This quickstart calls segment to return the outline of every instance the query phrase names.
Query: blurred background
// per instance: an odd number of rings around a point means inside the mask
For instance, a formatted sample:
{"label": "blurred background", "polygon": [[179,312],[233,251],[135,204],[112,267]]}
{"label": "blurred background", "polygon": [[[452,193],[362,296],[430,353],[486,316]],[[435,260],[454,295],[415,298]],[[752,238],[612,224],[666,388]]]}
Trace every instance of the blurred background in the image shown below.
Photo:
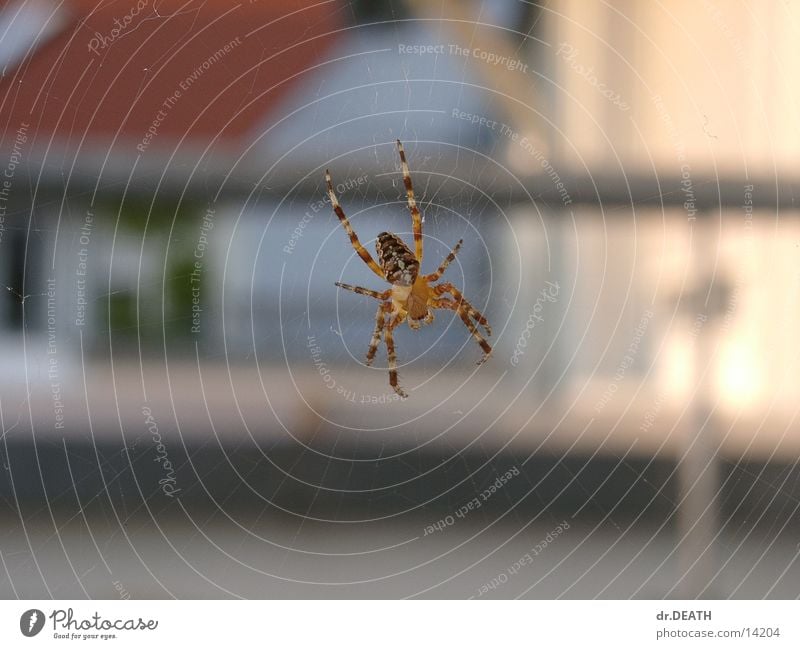
{"label": "blurred background", "polygon": [[[5,598],[630,598],[796,598],[800,593],[800,438],[798,434],[800,347],[799,101],[800,6],[784,2],[480,1],[353,1],[13,0],[0,2],[0,459],[0,595]],[[395,140],[403,140],[424,222],[424,272],[432,272],[460,238],[465,245],[445,275],[492,323],[493,357],[479,367],[480,350],[457,316],[441,310],[432,326],[395,333],[404,401],[390,389],[383,345],[372,368],[363,364],[377,306],[372,299],[336,289],[334,281],[386,289],[358,258],[325,197],[323,171],[330,168],[343,207],[368,250],[384,229],[412,239]]]}

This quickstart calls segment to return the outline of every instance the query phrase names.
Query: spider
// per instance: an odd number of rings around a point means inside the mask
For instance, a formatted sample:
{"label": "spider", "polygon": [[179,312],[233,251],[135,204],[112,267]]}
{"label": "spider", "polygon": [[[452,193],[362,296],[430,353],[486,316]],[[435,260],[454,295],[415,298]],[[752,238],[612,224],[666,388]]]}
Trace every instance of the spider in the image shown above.
{"label": "spider", "polygon": [[382,334],[386,345],[389,370],[389,384],[400,397],[406,398],[407,394],[399,387],[394,339],[394,329],[406,320],[411,329],[419,329],[421,325],[433,323],[433,309],[446,309],[456,312],[484,352],[479,364],[483,363],[490,355],[492,348],[480,333],[473,320],[482,326],[487,336],[491,336],[491,329],[485,317],[468,302],[457,288],[447,281],[434,285],[454,259],[464,241],[460,239],[435,272],[425,275],[419,273],[423,257],[422,220],[415,198],[411,179],[402,142],[396,140],[401,163],[409,210],[411,214],[415,249],[413,253],[399,236],[390,232],[381,232],[376,239],[376,249],[380,266],[360,242],[337,199],[329,170],[325,174],[328,194],[334,211],[349,236],[351,244],[359,256],[377,276],[391,284],[391,288],[381,292],[337,282],[335,286],[380,300],[375,319],[375,326],[366,356],[366,366],[372,365]]}

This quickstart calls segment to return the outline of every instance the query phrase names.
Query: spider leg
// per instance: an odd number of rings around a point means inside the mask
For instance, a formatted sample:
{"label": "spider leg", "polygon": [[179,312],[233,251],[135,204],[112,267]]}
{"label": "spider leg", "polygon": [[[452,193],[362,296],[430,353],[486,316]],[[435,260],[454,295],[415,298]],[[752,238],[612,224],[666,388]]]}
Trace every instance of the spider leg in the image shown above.
{"label": "spider leg", "polygon": [[391,288],[383,292],[379,292],[358,286],[354,286],[338,282],[334,284],[339,287],[359,294],[368,296],[380,300],[387,300],[391,294]]}
{"label": "spider leg", "polygon": [[366,358],[366,365],[370,366],[372,363],[376,354],[378,345],[379,345],[381,332],[386,326],[384,314],[391,311],[391,303],[383,303],[378,308],[376,315],[376,321],[375,326],[367,353]]}
{"label": "spider leg", "polygon": [[455,299],[456,303],[459,303],[472,318],[477,322],[482,325],[486,332],[487,336],[491,336],[491,328],[486,318],[465,299],[462,293],[449,282],[446,282],[432,288],[435,295],[441,295],[449,292]]}
{"label": "spider leg", "polygon": [[468,311],[462,306],[457,308],[457,312],[463,322],[472,334],[476,341],[480,346],[485,354],[477,364],[481,364],[487,360],[492,351],[491,347],[486,340],[482,337],[477,328],[470,319]]}
{"label": "spider leg", "polygon": [[422,226],[421,215],[416,202],[409,170],[403,146],[399,139],[396,141],[400,157],[404,184],[407,195],[408,207],[411,213],[412,219],[412,224],[415,247],[415,254],[418,261],[422,263],[423,253]]}
{"label": "spider leg", "polygon": [[407,394],[398,386],[398,375],[396,367],[396,355],[393,336],[393,329],[401,321],[401,317],[396,317],[388,323],[385,329],[385,333],[384,337],[387,348],[387,352],[389,369],[389,381],[390,385],[401,398],[406,398]]}
{"label": "spider leg", "polygon": [[492,348],[488,343],[481,335],[477,328],[471,320],[469,312],[463,304],[455,301],[444,298],[444,299],[432,299],[429,305],[435,308],[453,310],[459,315],[462,321],[483,350],[484,355],[478,363],[481,364],[486,361],[492,352]]}
{"label": "spider leg", "polygon": [[444,260],[435,272],[425,276],[425,280],[429,282],[434,282],[438,280],[445,271],[449,265],[455,258],[463,242],[464,241],[460,239],[452,250]]}
{"label": "spider leg", "polygon": [[349,237],[353,247],[362,260],[368,265],[373,272],[381,278],[385,279],[384,273],[369,253],[360,242],[349,221],[339,203],[334,190],[332,180],[329,172],[327,169],[325,174],[327,189],[334,211],[341,222]]}

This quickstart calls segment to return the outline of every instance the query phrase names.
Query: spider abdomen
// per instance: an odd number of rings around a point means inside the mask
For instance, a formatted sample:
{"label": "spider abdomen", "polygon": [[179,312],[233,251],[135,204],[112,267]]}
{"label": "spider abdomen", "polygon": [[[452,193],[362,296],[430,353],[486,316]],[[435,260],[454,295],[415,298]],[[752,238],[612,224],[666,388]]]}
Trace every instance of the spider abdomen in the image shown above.
{"label": "spider abdomen", "polygon": [[377,236],[376,248],[381,266],[387,280],[392,284],[403,286],[412,286],[419,272],[419,263],[414,254],[398,235],[387,232],[382,232]]}

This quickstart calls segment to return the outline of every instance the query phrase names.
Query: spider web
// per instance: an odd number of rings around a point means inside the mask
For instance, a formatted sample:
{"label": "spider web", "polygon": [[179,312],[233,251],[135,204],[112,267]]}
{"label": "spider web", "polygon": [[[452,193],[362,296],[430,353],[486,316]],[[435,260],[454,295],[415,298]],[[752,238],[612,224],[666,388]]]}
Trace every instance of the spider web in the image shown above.
{"label": "spider web", "polygon": [[[323,53],[321,67],[302,71],[302,79],[254,138],[252,154],[215,176],[212,158],[174,163],[173,169],[202,177],[176,197],[158,186],[162,169],[119,181],[106,169],[76,172],[69,157],[48,159],[49,194],[34,172],[18,168],[12,188],[19,205],[6,214],[0,248],[5,267],[5,387],[0,398],[5,512],[16,516],[0,559],[15,597],[52,596],[64,583],[83,596],[108,596],[135,582],[140,595],[262,596],[274,575],[280,594],[327,595],[473,594],[557,529],[561,513],[580,530],[549,548],[546,567],[505,593],[616,595],[673,591],[659,585],[676,551],[667,523],[681,503],[673,470],[656,459],[673,430],[642,451],[645,435],[613,446],[622,419],[601,417],[646,403],[645,415],[663,421],[670,413],[662,401],[641,399],[640,388],[658,369],[654,360],[670,356],[663,321],[686,333],[697,314],[709,311],[718,277],[732,279],[733,290],[720,298],[724,316],[754,310],[749,285],[731,262],[713,263],[695,287],[667,281],[669,263],[625,265],[629,240],[662,247],[686,234],[685,214],[653,207],[653,198],[683,191],[677,186],[623,205],[568,209],[553,186],[526,196],[508,158],[514,136],[452,112],[510,123],[501,97],[476,75],[473,59],[450,53],[451,33],[444,22],[414,20],[389,3],[389,19],[343,27],[345,46]],[[385,289],[356,255],[325,197],[323,171],[330,167],[346,214],[368,250],[384,229],[411,241],[411,227],[394,140],[404,141],[426,237],[423,272],[432,272],[460,238],[465,246],[445,274],[488,317],[495,331],[493,359],[476,371],[480,350],[456,316],[445,311],[419,332],[400,326],[396,338],[401,383],[412,395],[403,403],[392,398],[383,344],[373,368],[363,366],[377,304],[371,299],[336,289],[334,281]],[[718,571],[732,578],[735,592],[781,593],[796,567],[784,538],[799,501],[797,464],[752,466],[749,445],[722,467],[717,493],[727,554]],[[524,353],[525,371],[512,371],[510,358],[548,280],[580,277],[541,305],[543,318]],[[479,25],[503,31],[514,21],[493,3],[479,3],[467,47],[475,48]],[[202,336],[192,335],[192,273],[202,236],[208,239],[200,288]],[[776,253],[784,268],[787,307],[775,317],[795,331],[796,268]],[[81,262],[88,264],[87,310],[102,314],[99,326],[76,325]],[[621,366],[644,310],[671,290],[639,341],[632,364]],[[619,551],[627,556],[617,573],[598,586],[586,586],[598,564]],[[87,109],[81,99],[52,96],[44,88],[44,98],[74,112]],[[444,53],[398,55],[405,45],[447,45]],[[764,588],[747,579],[767,566],[782,575]],[[519,30],[513,57],[537,63]],[[578,425],[567,418],[574,409],[605,405]],[[58,428],[57,389],[62,390],[69,431]],[[590,328],[600,307],[614,314],[608,327]],[[55,353],[48,354],[49,310],[55,311]],[[565,569],[579,557],[589,566],[579,580]],[[160,571],[157,555],[177,560],[177,572]],[[787,372],[769,384],[791,394],[791,378]],[[268,33],[254,35],[267,58],[272,52]],[[38,564],[56,546],[58,568]],[[781,219],[781,233],[797,239],[797,229]],[[693,294],[691,318],[676,311]],[[48,279],[56,279],[55,303],[49,304]],[[23,157],[41,141],[32,130]],[[256,73],[242,110],[258,92]],[[746,571],[729,572],[747,554]],[[520,74],[520,93],[535,80]],[[691,236],[715,230],[697,223]],[[13,140],[15,125],[6,125],[5,141]],[[182,490],[173,501],[163,485]],[[696,388],[696,375],[677,379]],[[636,219],[650,209],[650,225]],[[585,444],[572,450],[572,433]],[[480,505],[457,515],[477,497]],[[702,128],[717,131],[707,115]],[[559,584],[545,590],[553,572]]]}

